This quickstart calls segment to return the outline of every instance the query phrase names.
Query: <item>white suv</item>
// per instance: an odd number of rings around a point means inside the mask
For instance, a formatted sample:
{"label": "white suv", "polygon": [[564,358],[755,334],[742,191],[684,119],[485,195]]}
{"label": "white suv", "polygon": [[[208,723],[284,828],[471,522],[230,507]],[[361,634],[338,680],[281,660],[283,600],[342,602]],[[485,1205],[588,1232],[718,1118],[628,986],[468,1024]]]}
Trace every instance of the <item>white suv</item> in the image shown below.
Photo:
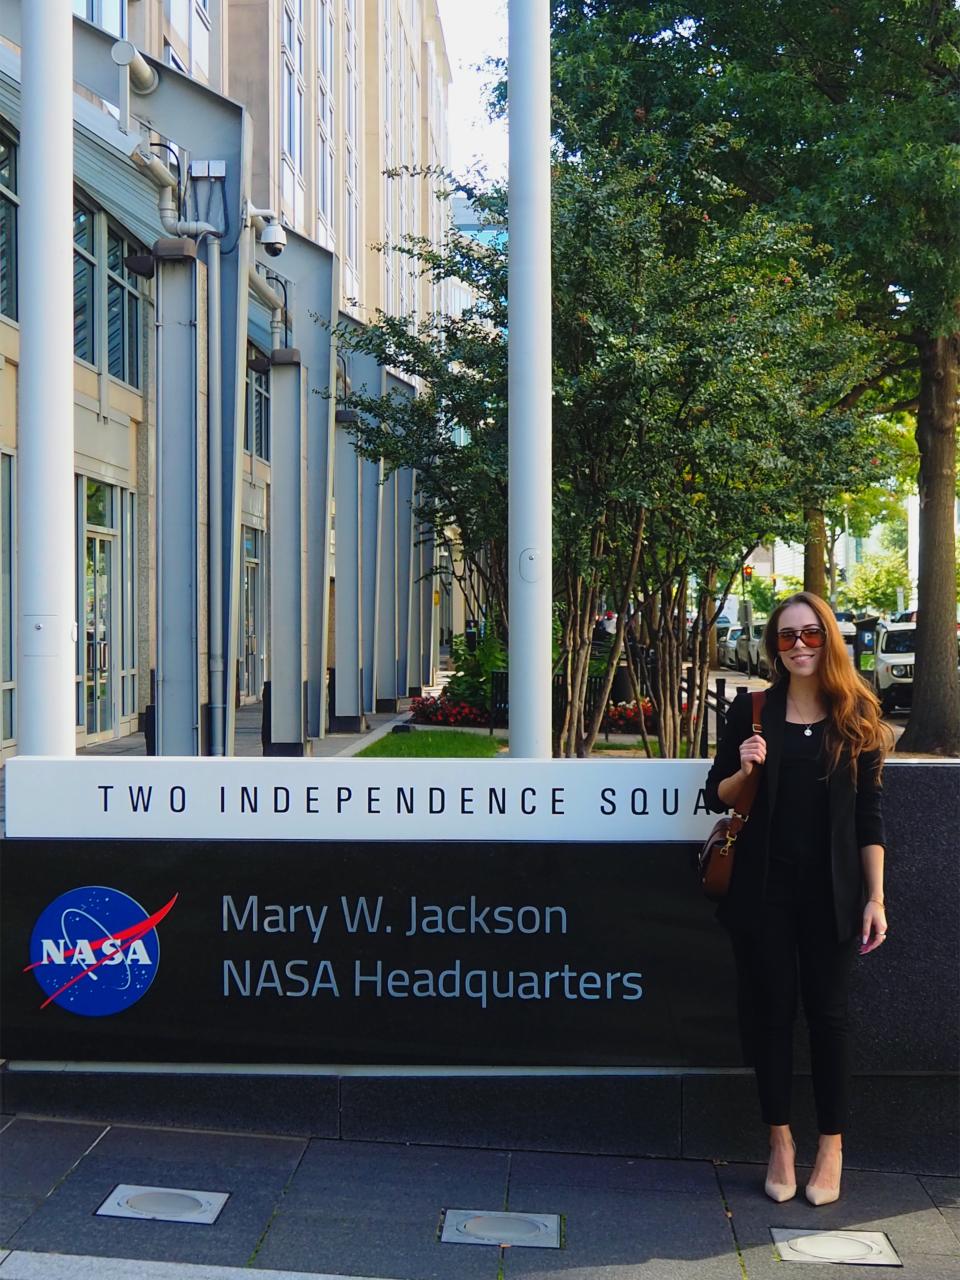
{"label": "white suv", "polygon": [[876,690],[884,715],[890,715],[897,707],[909,707],[912,702],[912,690],[914,673],[916,624],[911,622],[889,624],[878,629],[877,636],[874,677]]}

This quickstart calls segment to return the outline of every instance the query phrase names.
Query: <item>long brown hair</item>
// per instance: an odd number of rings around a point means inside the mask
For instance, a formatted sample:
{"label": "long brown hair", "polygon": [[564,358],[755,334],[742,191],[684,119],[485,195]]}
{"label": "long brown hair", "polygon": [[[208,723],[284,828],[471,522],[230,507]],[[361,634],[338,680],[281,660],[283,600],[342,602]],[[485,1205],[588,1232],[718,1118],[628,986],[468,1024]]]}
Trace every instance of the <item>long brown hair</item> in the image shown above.
{"label": "long brown hair", "polygon": [[828,707],[825,743],[828,771],[833,772],[845,756],[855,778],[857,759],[862,752],[881,751],[881,758],[893,746],[893,733],[882,720],[879,700],[873,689],[863,681],[852,665],[836,620],[828,604],[817,595],[802,590],[777,604],[766,625],[763,641],[775,684],[789,679],[782,662],[778,662],[777,635],[780,617],[787,607],[803,603],[813,610],[826,635],[818,670],[820,688]]}

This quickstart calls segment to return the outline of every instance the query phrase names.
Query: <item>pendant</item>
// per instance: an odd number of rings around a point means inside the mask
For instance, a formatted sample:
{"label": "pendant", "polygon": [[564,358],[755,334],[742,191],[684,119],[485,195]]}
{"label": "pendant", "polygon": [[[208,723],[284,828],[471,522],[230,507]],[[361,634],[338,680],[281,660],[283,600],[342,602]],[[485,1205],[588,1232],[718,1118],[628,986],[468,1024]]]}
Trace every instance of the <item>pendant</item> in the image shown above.
{"label": "pendant", "polygon": [[812,727],[808,726],[804,728],[804,736],[808,737],[812,736]]}

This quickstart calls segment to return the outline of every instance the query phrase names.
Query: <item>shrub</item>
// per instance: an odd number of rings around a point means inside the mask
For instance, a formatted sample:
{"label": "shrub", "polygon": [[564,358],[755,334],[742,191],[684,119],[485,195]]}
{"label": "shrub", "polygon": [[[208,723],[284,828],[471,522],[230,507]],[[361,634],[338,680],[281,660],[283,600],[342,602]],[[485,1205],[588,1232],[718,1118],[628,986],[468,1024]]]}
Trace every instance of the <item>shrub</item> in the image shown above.
{"label": "shrub", "polygon": [[472,705],[465,701],[444,696],[436,697],[425,696],[411,699],[411,712],[414,723],[430,725],[445,725],[463,727],[486,727],[488,723],[488,714],[486,710]]}
{"label": "shrub", "polygon": [[610,732],[631,733],[639,733],[642,719],[648,732],[654,731],[655,721],[652,704],[649,698],[645,698],[639,706],[636,702],[610,703],[607,713],[607,720]]}
{"label": "shrub", "polygon": [[507,653],[505,647],[492,630],[489,626],[482,638],[478,638],[476,652],[468,652],[465,639],[462,635],[453,637],[451,649],[456,672],[446,687],[445,693],[447,700],[461,700],[474,707],[489,707],[491,691],[491,676],[493,672],[507,669]]}

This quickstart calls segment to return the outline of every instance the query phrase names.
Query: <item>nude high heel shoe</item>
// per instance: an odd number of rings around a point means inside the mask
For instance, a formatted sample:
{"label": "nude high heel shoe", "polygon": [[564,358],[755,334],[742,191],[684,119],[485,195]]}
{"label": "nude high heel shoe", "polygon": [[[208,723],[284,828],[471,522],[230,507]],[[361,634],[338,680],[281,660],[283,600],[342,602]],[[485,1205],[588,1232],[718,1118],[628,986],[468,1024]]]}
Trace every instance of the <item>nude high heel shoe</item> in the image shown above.
{"label": "nude high heel shoe", "polygon": [[[782,1203],[791,1199],[796,1195],[797,1189],[796,1181],[789,1183],[783,1183],[772,1180],[768,1174],[764,1183],[764,1192],[773,1202]],[[796,1153],[796,1143],[793,1144],[794,1157]]]}
{"label": "nude high heel shoe", "polygon": [[808,1183],[805,1189],[805,1197],[811,1205],[818,1207],[836,1202],[840,1196],[840,1179],[842,1175],[842,1151],[840,1157],[840,1172],[835,1186],[823,1187],[825,1186],[815,1187]]}

